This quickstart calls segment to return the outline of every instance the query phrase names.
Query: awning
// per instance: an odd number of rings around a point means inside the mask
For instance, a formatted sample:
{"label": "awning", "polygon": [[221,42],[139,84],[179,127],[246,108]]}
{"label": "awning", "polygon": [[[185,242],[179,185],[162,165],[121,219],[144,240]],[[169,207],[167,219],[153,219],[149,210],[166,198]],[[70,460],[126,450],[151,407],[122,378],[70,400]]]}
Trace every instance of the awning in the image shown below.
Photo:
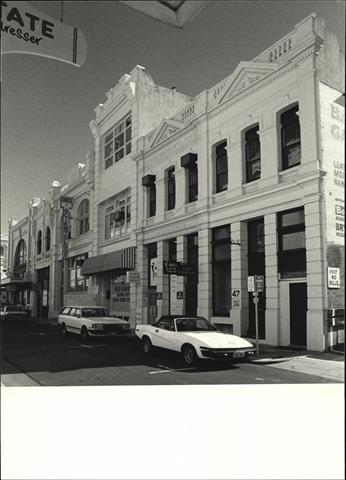
{"label": "awning", "polygon": [[1,288],[5,288],[9,286],[13,288],[14,287],[31,288],[33,284],[31,280],[31,275],[29,280],[29,277],[24,279],[19,279],[11,277],[8,277],[1,279]]}
{"label": "awning", "polygon": [[113,270],[124,271],[130,270],[135,268],[135,247],[131,247],[106,254],[96,256],[88,258],[85,260],[81,270],[82,275],[89,275]]}
{"label": "awning", "polygon": [[140,0],[118,0],[127,6],[143,13],[164,23],[175,27],[180,28],[187,22],[192,20],[203,10],[210,0],[148,0],[144,1]]}

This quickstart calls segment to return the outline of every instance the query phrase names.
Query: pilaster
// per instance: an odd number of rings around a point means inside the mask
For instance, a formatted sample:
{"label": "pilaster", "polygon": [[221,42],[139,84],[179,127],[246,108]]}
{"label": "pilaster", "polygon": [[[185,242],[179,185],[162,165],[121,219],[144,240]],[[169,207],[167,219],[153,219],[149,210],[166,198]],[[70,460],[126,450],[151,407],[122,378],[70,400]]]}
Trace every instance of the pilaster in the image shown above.
{"label": "pilaster", "polygon": [[231,239],[238,242],[231,244],[231,290],[229,294],[231,298],[231,309],[230,316],[234,334],[240,336],[246,335],[248,328],[248,305],[247,282],[247,273],[248,269],[247,254],[247,226],[246,222],[238,222],[231,223]]}
{"label": "pilaster", "polygon": [[198,294],[198,315],[208,318],[212,315],[212,263],[211,254],[212,256],[211,247],[212,233],[211,229],[204,229],[198,231],[198,247],[199,251],[198,254],[199,263],[198,267],[199,271]]}
{"label": "pilaster", "polygon": [[276,213],[264,215],[265,248],[265,290],[266,300],[265,323],[265,342],[271,345],[281,345],[280,326],[280,317],[279,313],[280,309],[279,300],[278,260],[277,255],[277,226]]}

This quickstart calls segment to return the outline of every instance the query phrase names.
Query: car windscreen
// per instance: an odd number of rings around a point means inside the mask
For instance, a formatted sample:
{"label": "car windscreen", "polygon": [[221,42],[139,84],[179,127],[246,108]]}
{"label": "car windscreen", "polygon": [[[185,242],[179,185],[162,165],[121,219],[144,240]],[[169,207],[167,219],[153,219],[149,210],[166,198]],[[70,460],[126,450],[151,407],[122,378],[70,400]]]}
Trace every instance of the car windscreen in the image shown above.
{"label": "car windscreen", "polygon": [[176,323],[177,331],[217,331],[216,327],[203,317],[195,318],[191,317],[193,318],[180,318],[176,319]]}
{"label": "car windscreen", "polygon": [[109,317],[111,316],[108,310],[107,309],[97,308],[83,308],[82,311],[82,316],[85,317]]}

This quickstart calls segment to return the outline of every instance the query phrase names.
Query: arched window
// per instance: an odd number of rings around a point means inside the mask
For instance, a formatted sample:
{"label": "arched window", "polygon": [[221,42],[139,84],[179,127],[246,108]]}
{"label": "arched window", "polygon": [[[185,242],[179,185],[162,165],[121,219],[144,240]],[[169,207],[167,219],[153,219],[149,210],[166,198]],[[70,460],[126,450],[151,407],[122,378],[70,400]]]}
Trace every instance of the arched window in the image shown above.
{"label": "arched window", "polygon": [[39,256],[42,252],[42,232],[41,230],[38,232],[36,245],[37,249],[37,253]]}
{"label": "arched window", "polygon": [[79,206],[78,211],[79,232],[79,236],[89,231],[89,202],[86,198],[85,200],[83,200]]}
{"label": "arched window", "polygon": [[14,270],[13,268],[14,277],[21,278],[23,278],[24,274],[26,270],[26,246],[25,242],[22,238],[18,244],[16,250],[14,261]]}
{"label": "arched window", "polygon": [[45,240],[45,249],[47,252],[50,251],[51,245],[51,234],[50,227],[48,226],[46,227]]}

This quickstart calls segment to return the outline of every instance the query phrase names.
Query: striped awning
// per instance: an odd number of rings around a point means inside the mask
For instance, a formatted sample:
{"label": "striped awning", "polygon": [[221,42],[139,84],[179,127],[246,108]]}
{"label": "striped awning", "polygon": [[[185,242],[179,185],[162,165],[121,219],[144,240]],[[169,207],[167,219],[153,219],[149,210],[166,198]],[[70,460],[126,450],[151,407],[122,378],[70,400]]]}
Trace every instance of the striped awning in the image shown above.
{"label": "striped awning", "polygon": [[135,247],[129,247],[121,250],[105,254],[87,258],[84,262],[81,273],[84,275],[90,275],[113,270],[124,271],[131,270],[135,268]]}

